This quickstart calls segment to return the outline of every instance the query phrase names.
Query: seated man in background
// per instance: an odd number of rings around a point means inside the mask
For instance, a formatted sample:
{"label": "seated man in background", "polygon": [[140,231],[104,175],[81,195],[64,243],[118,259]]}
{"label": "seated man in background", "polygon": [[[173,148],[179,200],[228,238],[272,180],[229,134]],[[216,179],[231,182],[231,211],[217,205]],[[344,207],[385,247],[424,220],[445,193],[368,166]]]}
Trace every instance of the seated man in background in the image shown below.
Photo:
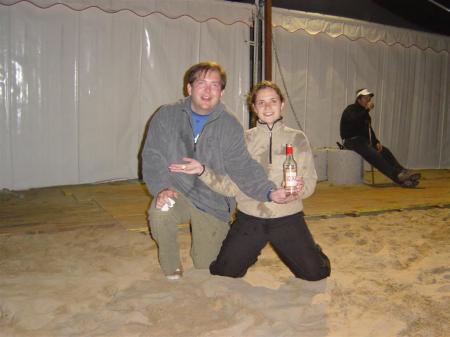
{"label": "seated man in background", "polygon": [[346,107],[342,114],[340,122],[340,134],[345,148],[356,152],[362,156],[365,160],[394,182],[405,188],[413,188],[417,186],[421,177],[420,173],[413,173],[403,167],[396,159],[392,153],[387,147],[383,146],[377,138],[371,126],[371,118],[369,111],[374,108],[374,104],[372,100],[374,94],[367,89],[359,89],[356,94],[356,99],[354,103]]}

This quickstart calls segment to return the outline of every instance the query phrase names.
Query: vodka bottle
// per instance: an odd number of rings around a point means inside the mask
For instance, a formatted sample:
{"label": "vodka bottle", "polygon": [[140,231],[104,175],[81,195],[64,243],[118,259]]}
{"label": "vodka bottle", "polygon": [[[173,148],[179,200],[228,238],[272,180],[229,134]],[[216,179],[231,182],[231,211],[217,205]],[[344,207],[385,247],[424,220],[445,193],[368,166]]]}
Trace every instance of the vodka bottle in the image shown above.
{"label": "vodka bottle", "polygon": [[287,195],[296,194],[296,187],[297,183],[296,179],[297,175],[297,164],[293,157],[293,148],[292,144],[286,144],[286,158],[283,164],[284,180],[284,187],[286,191]]}

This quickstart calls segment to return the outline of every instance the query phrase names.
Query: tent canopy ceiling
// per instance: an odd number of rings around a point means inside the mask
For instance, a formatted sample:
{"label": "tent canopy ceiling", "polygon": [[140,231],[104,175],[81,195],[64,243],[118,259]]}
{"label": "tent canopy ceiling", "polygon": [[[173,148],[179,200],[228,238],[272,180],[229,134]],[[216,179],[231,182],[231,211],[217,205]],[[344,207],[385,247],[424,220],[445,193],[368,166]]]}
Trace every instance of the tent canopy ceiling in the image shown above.
{"label": "tent canopy ceiling", "polygon": [[[450,36],[450,12],[447,12],[450,5],[450,0],[384,0],[317,0],[313,1],[305,0],[272,0],[273,7],[338,16],[411,29],[435,33]],[[255,0],[226,0],[228,1],[246,3],[255,3]],[[447,11],[443,8],[438,5],[448,8]]]}
{"label": "tent canopy ceiling", "polygon": [[0,5],[11,7],[18,4],[24,5],[29,4],[41,9],[49,9],[55,7],[65,7],[72,10],[79,11],[84,11],[92,9],[97,9],[107,13],[132,13],[143,18],[156,14],[161,14],[170,19],[175,19],[183,17],[188,17],[198,22],[214,21],[218,21],[225,25],[229,25],[237,23],[244,23],[248,25],[252,24],[252,7],[247,5],[227,2],[220,0],[116,0],[112,1],[108,0],[0,0]]}
{"label": "tent canopy ceiling", "polygon": [[280,9],[273,9],[272,22],[273,27],[280,27],[287,31],[292,32],[300,30],[304,31],[310,35],[325,34],[333,38],[343,36],[353,41],[360,40],[365,40],[371,43],[381,42],[387,45],[392,46],[397,44],[407,48],[416,47],[422,50],[430,49],[437,53],[442,52],[450,53],[450,37],[389,26],[385,25],[370,23],[363,21],[327,15]]}

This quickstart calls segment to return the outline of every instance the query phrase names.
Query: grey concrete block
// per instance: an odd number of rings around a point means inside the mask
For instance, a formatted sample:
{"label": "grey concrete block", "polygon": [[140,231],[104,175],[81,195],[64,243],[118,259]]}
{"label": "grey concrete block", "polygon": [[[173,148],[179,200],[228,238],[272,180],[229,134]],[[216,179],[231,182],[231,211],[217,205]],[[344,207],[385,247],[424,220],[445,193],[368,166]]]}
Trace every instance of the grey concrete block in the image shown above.
{"label": "grey concrete block", "polygon": [[327,174],[329,182],[334,185],[355,185],[363,183],[363,158],[354,151],[335,149],[328,149],[328,167]]}
{"label": "grey concrete block", "polygon": [[327,176],[328,154],[327,155],[328,151],[326,148],[318,148],[312,150],[314,161],[315,167],[318,177],[318,181],[322,181],[327,180]]}

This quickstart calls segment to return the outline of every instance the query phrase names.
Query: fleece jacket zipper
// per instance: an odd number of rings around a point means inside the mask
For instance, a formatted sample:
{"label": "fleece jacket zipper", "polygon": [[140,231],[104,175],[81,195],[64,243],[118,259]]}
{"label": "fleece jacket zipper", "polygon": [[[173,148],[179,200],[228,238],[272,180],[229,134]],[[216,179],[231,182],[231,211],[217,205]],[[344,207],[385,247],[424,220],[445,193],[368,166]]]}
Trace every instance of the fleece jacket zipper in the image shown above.
{"label": "fleece jacket zipper", "polygon": [[270,136],[269,141],[269,163],[272,164],[272,133],[273,125],[271,129],[267,124],[267,128],[268,126]]}
{"label": "fleece jacket zipper", "polygon": [[[195,139],[194,135],[193,137],[194,153],[196,152],[196,145],[202,133],[205,128],[209,123],[213,122],[213,120],[206,122],[196,139]],[[228,213],[231,213],[231,206],[228,198],[226,197],[224,197],[224,199],[227,205],[228,211]],[[190,116],[188,119],[192,132],[190,133],[193,135],[193,128]]]}

